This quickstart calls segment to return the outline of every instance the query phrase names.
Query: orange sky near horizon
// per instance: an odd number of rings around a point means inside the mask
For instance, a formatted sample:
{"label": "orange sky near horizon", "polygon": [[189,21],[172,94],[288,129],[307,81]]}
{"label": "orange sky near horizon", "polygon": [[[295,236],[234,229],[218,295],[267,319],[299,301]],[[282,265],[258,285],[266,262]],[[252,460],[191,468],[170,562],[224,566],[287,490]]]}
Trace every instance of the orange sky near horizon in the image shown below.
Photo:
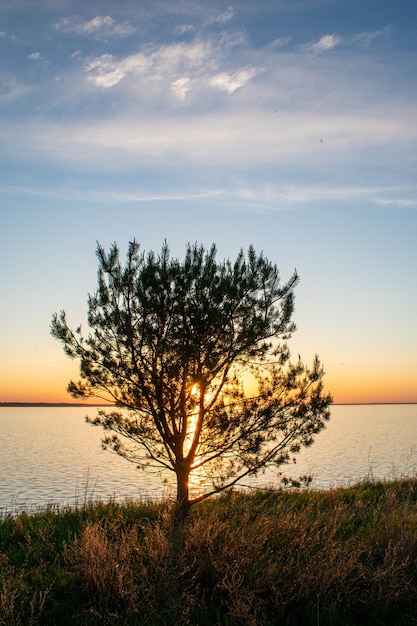
{"label": "orange sky near horizon", "polygon": [[120,248],[120,260],[124,262],[129,242],[136,238],[144,254],[158,253],[166,240],[173,258],[183,259],[187,244],[216,245],[218,263],[252,247],[278,266],[282,287],[297,270],[293,319],[298,328],[288,342],[293,358],[311,366],[316,351],[325,370],[324,384],[336,403],[417,403],[417,245],[417,167],[415,2],[377,2],[296,1],[264,2],[154,2],[58,2],[3,1],[0,34],[2,50],[0,177],[0,402],[76,402],[66,391],[70,378],[78,379],[78,362],[70,361],[49,331],[53,312],[67,311],[69,327],[88,326],[88,295],[97,289],[97,243],[108,252],[114,241]]}
{"label": "orange sky near horizon", "polygon": [[[22,363],[17,362],[13,364],[5,371],[0,372],[2,383],[0,393],[0,402],[41,402],[58,403],[77,402],[66,390],[67,385],[70,379],[78,379],[78,362],[69,360],[63,353],[62,358],[57,360]],[[363,372],[337,374],[324,364],[326,372],[324,380],[326,389],[332,393],[335,404],[376,403],[417,403],[417,394],[415,376],[399,371],[397,375],[376,372],[365,376]]]}

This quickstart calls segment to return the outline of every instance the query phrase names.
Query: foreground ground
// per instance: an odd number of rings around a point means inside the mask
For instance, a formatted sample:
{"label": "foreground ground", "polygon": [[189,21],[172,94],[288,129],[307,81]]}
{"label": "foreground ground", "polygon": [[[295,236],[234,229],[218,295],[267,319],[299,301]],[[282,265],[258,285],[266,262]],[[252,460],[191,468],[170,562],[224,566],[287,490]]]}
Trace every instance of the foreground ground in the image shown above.
{"label": "foreground ground", "polygon": [[0,520],[0,625],[25,625],[190,625],[320,625],[417,624],[417,479],[385,483],[365,483],[354,487],[323,492],[260,492],[249,495],[234,493],[196,506],[183,532],[172,530],[168,505],[142,504],[90,504],[76,510],[49,510],[31,515],[10,516]]}

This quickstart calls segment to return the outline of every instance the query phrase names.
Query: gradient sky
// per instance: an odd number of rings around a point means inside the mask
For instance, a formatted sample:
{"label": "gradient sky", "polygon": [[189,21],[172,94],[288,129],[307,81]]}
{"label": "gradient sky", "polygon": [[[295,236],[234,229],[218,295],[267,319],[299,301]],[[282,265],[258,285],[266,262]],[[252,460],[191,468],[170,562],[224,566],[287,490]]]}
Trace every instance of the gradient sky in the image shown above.
{"label": "gradient sky", "polygon": [[326,370],[326,384],[336,402],[417,401],[417,80],[417,6],[408,0],[358,0],[164,1],[2,0],[0,7],[0,292],[0,401],[71,401],[65,386],[78,369],[48,332],[52,313],[65,308],[72,326],[85,321],[87,293],[96,290],[96,240],[106,247],[116,240],[124,254],[129,240],[137,238],[145,250],[159,250],[165,238],[175,256],[183,256],[187,242],[217,243],[219,258],[232,257],[251,243],[279,266],[284,281],[296,267],[300,277],[294,319],[298,328],[289,345],[308,364],[318,352]]}

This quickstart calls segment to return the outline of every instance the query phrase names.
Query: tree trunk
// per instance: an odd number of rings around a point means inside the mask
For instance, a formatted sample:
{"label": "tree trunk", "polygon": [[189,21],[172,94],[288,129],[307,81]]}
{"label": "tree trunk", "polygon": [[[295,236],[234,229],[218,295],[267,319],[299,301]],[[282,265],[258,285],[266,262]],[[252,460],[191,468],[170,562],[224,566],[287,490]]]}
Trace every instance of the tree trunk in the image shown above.
{"label": "tree trunk", "polygon": [[177,495],[174,514],[176,522],[181,523],[188,517],[189,512],[190,508],[189,499],[189,488],[188,484],[189,476],[189,472],[188,468],[177,468]]}

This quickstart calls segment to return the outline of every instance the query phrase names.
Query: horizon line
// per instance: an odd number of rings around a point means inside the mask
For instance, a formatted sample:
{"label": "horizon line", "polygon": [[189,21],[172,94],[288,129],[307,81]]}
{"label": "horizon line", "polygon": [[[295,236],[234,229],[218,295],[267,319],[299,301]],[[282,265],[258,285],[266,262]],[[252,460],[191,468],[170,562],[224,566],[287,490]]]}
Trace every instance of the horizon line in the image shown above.
{"label": "horizon line", "polygon": [[[59,402],[35,402],[25,401],[21,402],[17,401],[7,401],[5,402],[0,402],[0,407],[66,407],[70,408],[73,407],[100,407],[104,406],[113,407],[118,405],[112,403],[107,403],[101,402],[93,403]],[[417,400],[413,401],[378,401],[356,402],[333,402],[330,406],[379,405],[412,405],[417,404]]]}

